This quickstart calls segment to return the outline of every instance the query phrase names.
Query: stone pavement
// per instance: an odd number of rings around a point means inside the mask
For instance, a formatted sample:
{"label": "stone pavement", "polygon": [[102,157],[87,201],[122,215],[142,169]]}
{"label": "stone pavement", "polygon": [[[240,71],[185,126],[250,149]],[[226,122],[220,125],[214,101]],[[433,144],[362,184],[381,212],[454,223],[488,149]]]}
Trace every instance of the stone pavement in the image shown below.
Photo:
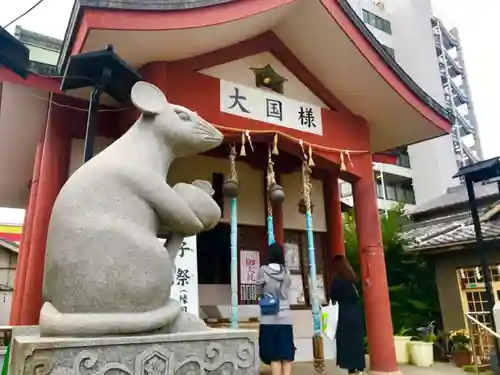
{"label": "stone pavement", "polygon": [[[467,373],[461,369],[451,364],[445,363],[436,363],[431,367],[425,368],[407,365],[400,367],[401,372],[405,375],[467,375]],[[312,363],[306,362],[296,362],[293,367],[292,375],[312,375],[316,374]],[[326,361],[323,374],[328,375],[347,375],[347,371],[342,370],[336,367],[333,361]],[[271,375],[270,367],[263,365],[261,367],[261,375]]]}

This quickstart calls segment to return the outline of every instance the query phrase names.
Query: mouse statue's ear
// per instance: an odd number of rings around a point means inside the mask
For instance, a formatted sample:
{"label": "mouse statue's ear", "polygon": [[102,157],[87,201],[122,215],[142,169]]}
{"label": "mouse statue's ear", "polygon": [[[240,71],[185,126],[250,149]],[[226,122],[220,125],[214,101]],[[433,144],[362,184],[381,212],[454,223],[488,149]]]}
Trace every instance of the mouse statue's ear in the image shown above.
{"label": "mouse statue's ear", "polygon": [[131,100],[134,105],[143,115],[150,116],[156,116],[164,110],[168,103],[166,98],[162,91],[158,87],[146,82],[140,81],[135,83],[131,91]]}

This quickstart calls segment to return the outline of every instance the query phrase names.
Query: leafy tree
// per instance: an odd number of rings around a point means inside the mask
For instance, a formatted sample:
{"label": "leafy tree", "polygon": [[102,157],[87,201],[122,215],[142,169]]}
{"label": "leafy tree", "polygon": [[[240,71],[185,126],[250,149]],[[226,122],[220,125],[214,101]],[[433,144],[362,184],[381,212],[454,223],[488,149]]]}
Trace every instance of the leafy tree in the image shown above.
{"label": "leafy tree", "polygon": [[[402,204],[399,204],[380,217],[389,291],[394,332],[398,332],[404,329],[410,329],[414,333],[417,328],[427,325],[430,321],[435,320],[440,326],[440,311],[433,266],[428,259],[418,253],[405,251],[405,242],[401,235],[404,226],[407,222]],[[360,275],[360,266],[354,216],[352,212],[344,215],[344,234],[346,255],[357,274]]]}

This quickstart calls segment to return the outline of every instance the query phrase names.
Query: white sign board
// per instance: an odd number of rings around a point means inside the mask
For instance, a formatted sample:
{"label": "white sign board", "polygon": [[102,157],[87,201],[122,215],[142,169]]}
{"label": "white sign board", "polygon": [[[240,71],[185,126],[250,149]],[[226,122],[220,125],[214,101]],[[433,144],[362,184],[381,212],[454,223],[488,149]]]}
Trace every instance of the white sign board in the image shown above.
{"label": "white sign board", "polygon": [[[325,294],[324,284],[324,280],[323,275],[319,274],[320,275],[316,275],[316,285],[315,296],[317,297],[320,304],[324,304],[327,302]],[[312,289],[311,282],[311,277],[309,276],[308,280],[310,293],[311,293]],[[310,299],[312,303],[312,295],[310,294]]]}
{"label": "white sign board", "polygon": [[323,135],[322,124],[321,108],[311,104],[300,102],[282,95],[262,89],[249,87],[237,84],[224,80],[220,80],[220,98],[221,112],[239,116],[301,131],[319,135]]}
{"label": "white sign board", "polygon": [[302,277],[302,275],[292,274],[291,277],[291,284],[289,290],[289,301],[290,305],[304,305],[305,303],[305,298]]}
{"label": "white sign board", "polygon": [[259,251],[252,251],[242,250],[240,253],[240,284],[255,284],[257,280],[257,274],[260,267],[260,256]]}
{"label": "white sign board", "polygon": [[[179,300],[182,310],[190,313],[196,316],[199,316],[199,304],[197,264],[197,240],[195,235],[184,239],[178,254],[175,260],[174,279],[171,291],[172,298]],[[165,243],[165,239],[159,239],[161,243]],[[172,270],[164,270],[167,272],[172,272]]]}
{"label": "white sign board", "polygon": [[300,271],[300,252],[298,244],[286,242],[284,245],[285,259],[285,263],[287,267],[290,271]]}

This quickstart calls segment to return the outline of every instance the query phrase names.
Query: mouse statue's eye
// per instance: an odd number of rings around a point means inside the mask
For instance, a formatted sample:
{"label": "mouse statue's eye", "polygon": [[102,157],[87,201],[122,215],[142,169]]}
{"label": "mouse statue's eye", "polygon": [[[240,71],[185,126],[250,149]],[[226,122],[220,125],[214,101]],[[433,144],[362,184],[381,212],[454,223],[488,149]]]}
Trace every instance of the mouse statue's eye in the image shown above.
{"label": "mouse statue's eye", "polygon": [[183,111],[176,111],[176,113],[181,120],[186,121],[190,121],[191,119],[190,115],[187,113]]}

